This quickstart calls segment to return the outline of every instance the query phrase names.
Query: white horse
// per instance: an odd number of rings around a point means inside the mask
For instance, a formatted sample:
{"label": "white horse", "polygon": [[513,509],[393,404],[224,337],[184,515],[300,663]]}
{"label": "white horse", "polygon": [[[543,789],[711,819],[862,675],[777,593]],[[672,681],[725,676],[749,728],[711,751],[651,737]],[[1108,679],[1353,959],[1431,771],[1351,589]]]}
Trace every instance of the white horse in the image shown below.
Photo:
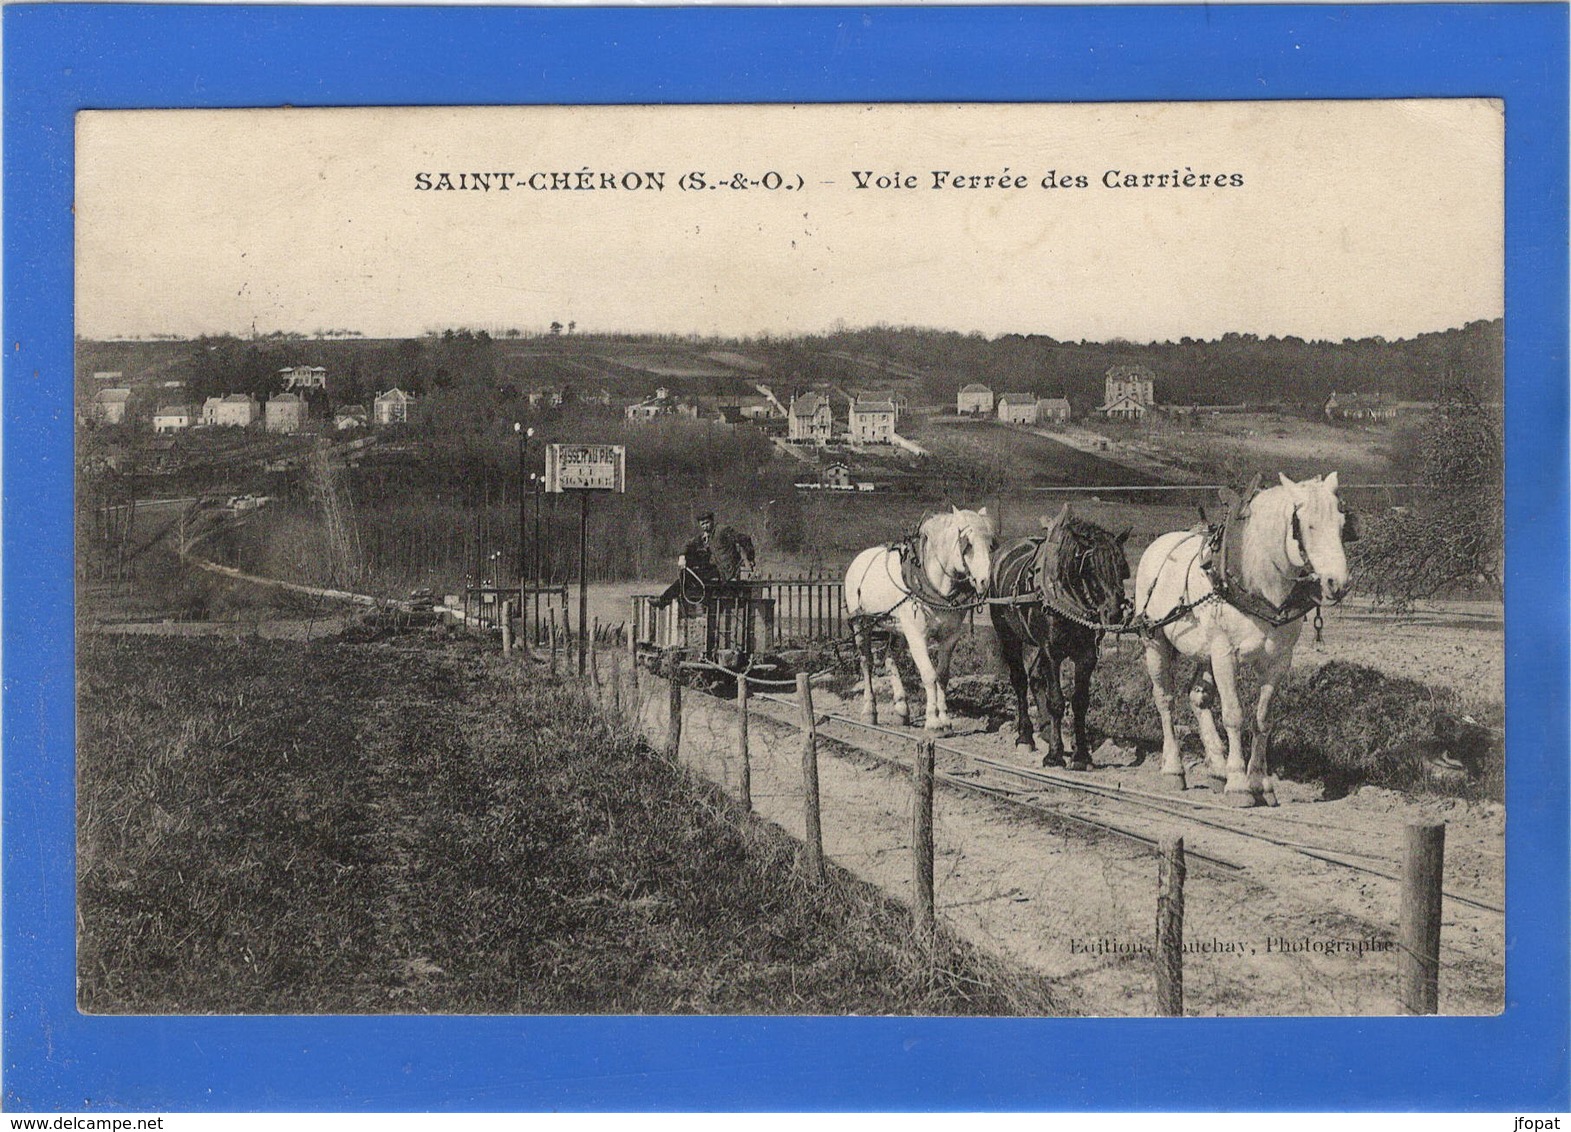
{"label": "white horse", "polygon": [[[927,518],[911,541],[891,547],[874,547],[859,553],[848,568],[844,596],[859,651],[864,696],[862,718],[876,722],[870,631],[874,619],[891,618],[903,634],[927,692],[925,729],[939,732],[951,728],[944,691],[952,655],[972,605],[987,593],[997,535],[995,521],[984,508],[976,511],[956,509]],[[897,722],[907,724],[910,716],[905,688],[891,655],[888,665]]]}
{"label": "white horse", "polygon": [[[1241,594],[1238,606],[1218,596],[1201,560],[1207,537],[1204,532],[1173,532],[1155,539],[1142,555],[1135,579],[1136,612],[1157,623],[1177,612],[1181,615],[1145,637],[1145,658],[1163,731],[1162,772],[1173,789],[1187,786],[1172,719],[1172,660],[1178,651],[1199,661],[1190,696],[1211,775],[1225,779],[1224,796],[1235,805],[1277,804],[1268,764],[1268,714],[1274,692],[1289,668],[1305,615],[1315,599],[1336,602],[1351,581],[1341,533],[1345,519],[1336,496],[1338,475],[1295,483],[1287,477],[1243,504],[1236,568],[1229,573]],[[1243,754],[1244,717],[1237,686],[1236,671],[1240,663],[1256,666],[1262,681],[1254,714],[1255,728],[1247,769]],[[1225,751],[1210,709],[1219,699],[1227,741]],[[1298,589],[1292,608],[1283,608]]]}

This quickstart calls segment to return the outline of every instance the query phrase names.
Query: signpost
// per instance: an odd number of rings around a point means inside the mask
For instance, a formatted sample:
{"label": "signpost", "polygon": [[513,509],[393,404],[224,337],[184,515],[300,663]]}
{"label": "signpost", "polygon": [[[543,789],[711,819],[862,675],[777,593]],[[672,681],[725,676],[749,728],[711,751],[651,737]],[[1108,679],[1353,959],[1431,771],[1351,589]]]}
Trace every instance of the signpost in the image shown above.
{"label": "signpost", "polygon": [[585,675],[587,668],[587,544],[588,502],[591,492],[625,492],[625,446],[606,444],[549,444],[546,451],[545,491],[555,493],[576,493],[580,496],[578,652],[578,674]]}

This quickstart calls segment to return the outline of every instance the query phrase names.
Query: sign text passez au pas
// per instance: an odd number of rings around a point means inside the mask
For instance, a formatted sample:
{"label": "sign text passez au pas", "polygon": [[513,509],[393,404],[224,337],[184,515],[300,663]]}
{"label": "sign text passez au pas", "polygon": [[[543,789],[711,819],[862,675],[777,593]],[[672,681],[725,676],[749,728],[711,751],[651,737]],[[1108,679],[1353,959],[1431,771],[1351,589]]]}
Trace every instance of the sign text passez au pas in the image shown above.
{"label": "sign text passez au pas", "polygon": [[579,490],[625,492],[625,446],[606,444],[549,444],[546,451],[545,487],[547,492],[556,493]]}

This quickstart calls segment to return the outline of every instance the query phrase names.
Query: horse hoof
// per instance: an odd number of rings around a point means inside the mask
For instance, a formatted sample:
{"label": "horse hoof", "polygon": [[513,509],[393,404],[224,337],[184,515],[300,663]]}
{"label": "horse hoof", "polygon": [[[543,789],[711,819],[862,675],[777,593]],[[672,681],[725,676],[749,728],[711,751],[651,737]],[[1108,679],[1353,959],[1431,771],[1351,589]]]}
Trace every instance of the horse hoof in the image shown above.
{"label": "horse hoof", "polygon": [[1273,781],[1267,780],[1257,795],[1266,807],[1275,807],[1279,806],[1279,802],[1277,798]]}
{"label": "horse hoof", "polygon": [[1255,794],[1246,790],[1240,791],[1230,790],[1223,793],[1225,804],[1238,808],[1252,808],[1259,805],[1260,801]]}
{"label": "horse hoof", "polygon": [[1062,768],[1065,766],[1063,756],[1050,753],[1043,755],[1040,765],[1044,768]]}
{"label": "horse hoof", "polygon": [[1092,764],[1089,760],[1076,758],[1067,763],[1067,769],[1074,771],[1086,772],[1092,769]]}
{"label": "horse hoof", "polygon": [[1036,754],[1036,748],[1031,743],[1017,742],[1015,745],[1015,750],[1017,754],[1030,756]]}
{"label": "horse hoof", "polygon": [[1164,787],[1173,792],[1182,792],[1188,789],[1187,779],[1183,770],[1171,772],[1164,771],[1161,776],[1161,780]]}

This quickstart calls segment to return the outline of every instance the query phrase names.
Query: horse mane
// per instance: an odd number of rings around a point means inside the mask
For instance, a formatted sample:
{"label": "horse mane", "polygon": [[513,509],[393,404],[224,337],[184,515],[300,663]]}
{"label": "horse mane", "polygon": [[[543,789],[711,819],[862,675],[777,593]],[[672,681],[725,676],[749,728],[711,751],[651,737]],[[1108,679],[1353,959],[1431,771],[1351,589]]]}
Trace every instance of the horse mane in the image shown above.
{"label": "horse mane", "polygon": [[[1058,526],[1058,532],[1064,542],[1071,542],[1077,547],[1093,550],[1106,550],[1110,555],[1118,553],[1117,537],[1111,532],[1089,520],[1071,514]],[[1077,562],[1072,556],[1058,554],[1059,579],[1062,584],[1075,580]]]}
{"label": "horse mane", "polygon": [[1246,524],[1240,544],[1240,580],[1253,589],[1259,590],[1261,583],[1281,576],[1281,564],[1276,557],[1277,551],[1285,545],[1288,525],[1292,520],[1293,501],[1289,492],[1279,483],[1262,491],[1247,502]]}

